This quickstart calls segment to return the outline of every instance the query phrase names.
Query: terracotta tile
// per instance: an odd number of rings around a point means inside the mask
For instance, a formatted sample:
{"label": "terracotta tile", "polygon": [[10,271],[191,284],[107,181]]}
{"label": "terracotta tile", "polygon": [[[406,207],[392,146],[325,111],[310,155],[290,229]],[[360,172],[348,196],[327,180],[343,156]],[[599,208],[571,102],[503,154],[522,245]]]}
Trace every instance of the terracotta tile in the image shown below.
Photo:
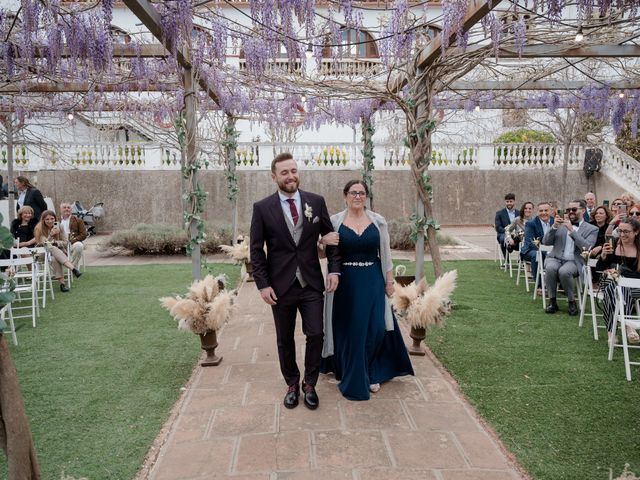
{"label": "terracotta tile", "polygon": [[444,480],[517,480],[520,478],[515,472],[509,471],[485,470],[472,469],[470,470],[444,470],[440,472]]}
{"label": "terracotta tile", "polygon": [[412,363],[416,376],[422,378],[441,378],[443,377],[442,373],[435,365],[432,360],[426,357],[418,357],[412,356]]}
{"label": "terracotta tile", "polygon": [[391,464],[381,433],[372,431],[364,432],[342,431],[330,431],[326,432],[316,432],[314,436],[316,460],[318,467],[333,467],[390,466]]}
{"label": "terracotta tile", "polygon": [[391,468],[381,468],[359,469],[358,468],[359,478],[363,480],[373,479],[396,480],[437,480],[437,478],[432,470],[428,469]]}
{"label": "terracotta tile", "polygon": [[462,447],[463,451],[466,455],[472,466],[479,468],[496,469],[504,469],[509,468],[509,464],[494,442],[488,435],[483,432],[468,432],[466,433],[459,433],[455,434]]}
{"label": "terracotta tile", "polygon": [[203,440],[207,431],[208,424],[213,414],[213,410],[208,411],[188,412],[181,412],[176,422],[173,427],[173,434],[170,440],[171,442],[176,443],[191,442],[199,440]]}
{"label": "terracotta tile", "polygon": [[319,393],[320,403],[319,408],[315,410],[308,410],[302,403],[302,397],[300,400],[300,405],[294,409],[290,410],[284,407],[280,408],[279,431],[306,430],[332,430],[341,428],[341,423],[340,416],[338,411],[337,402],[330,402]]}
{"label": "terracotta tile", "polygon": [[232,345],[222,345],[216,350],[216,354],[223,357],[223,362],[227,365],[235,364],[240,363],[251,363],[253,359],[253,348],[246,348],[248,349],[240,348],[234,350]]}
{"label": "terracotta tile", "polygon": [[200,371],[193,384],[194,387],[199,388],[221,385],[227,371],[231,367],[225,363],[223,358],[223,362],[219,366],[200,367]]}
{"label": "terracotta tile", "polygon": [[217,408],[228,406],[236,406],[241,404],[244,394],[245,384],[226,384],[214,387],[193,389],[184,405],[184,411],[191,413],[201,411],[211,411]]}
{"label": "terracotta tile", "polygon": [[462,468],[466,467],[465,461],[455,443],[451,434],[439,432],[388,432],[387,437],[392,453],[398,467],[423,468]]}
{"label": "terracotta tile", "polygon": [[426,399],[425,398],[418,384],[418,379],[412,376],[406,376],[397,378],[382,384],[380,390],[372,396],[372,399],[394,399],[421,401]]}
{"label": "terracotta tile", "polygon": [[243,383],[250,382],[254,380],[268,380],[270,379],[277,380],[282,378],[279,365],[276,361],[272,362],[254,363],[236,364],[232,365],[230,374],[228,378],[228,383]]}
{"label": "terracotta tile", "polygon": [[436,402],[421,403],[415,402],[406,402],[410,414],[411,414],[416,425],[419,430],[429,430],[459,432],[475,432],[479,431],[479,426],[462,404],[450,402],[446,403]]}
{"label": "terracotta tile", "polygon": [[257,350],[255,362],[279,362],[277,347],[275,337],[273,337],[273,342],[268,342],[260,347],[256,347]]}
{"label": "terracotta tile", "polygon": [[235,321],[226,325],[221,332],[220,338],[227,340],[229,337],[246,336],[257,336],[261,321],[260,323],[257,317],[253,316],[255,318],[246,319],[243,321]]}
{"label": "terracotta tile", "polygon": [[351,469],[345,469],[341,470],[335,469],[313,469],[313,470],[294,472],[277,472],[277,480],[353,480],[353,477]]}
{"label": "terracotta tile", "polygon": [[310,440],[308,432],[283,432],[274,434],[246,435],[241,438],[234,471],[239,473],[268,472],[279,470],[306,470],[310,468]]}
{"label": "terracotta tile", "polygon": [[443,379],[433,378],[423,378],[419,380],[421,382],[424,389],[427,394],[427,399],[437,402],[458,402],[460,400],[452,391],[447,381]]}
{"label": "terracotta tile", "polygon": [[217,472],[225,475],[229,471],[233,448],[234,439],[218,439],[206,441],[184,443],[169,446],[165,452],[159,459],[155,470],[154,480],[180,480],[213,475]]}
{"label": "terracotta tile", "polygon": [[239,435],[251,433],[263,433],[274,432],[276,407],[273,405],[254,405],[250,406],[244,406],[220,408],[216,410],[213,424],[209,433],[210,437],[232,435]]}
{"label": "terracotta tile", "polygon": [[247,395],[245,401],[245,405],[268,404],[276,404],[282,402],[286,393],[286,385],[282,379],[280,380],[258,381],[253,381],[247,384]]}
{"label": "terracotta tile", "polygon": [[375,398],[369,401],[356,402],[345,400],[338,402],[343,413],[345,420],[346,428],[352,430],[377,429],[391,430],[398,429],[410,430],[410,425],[403,410],[400,400],[394,399],[379,399]]}

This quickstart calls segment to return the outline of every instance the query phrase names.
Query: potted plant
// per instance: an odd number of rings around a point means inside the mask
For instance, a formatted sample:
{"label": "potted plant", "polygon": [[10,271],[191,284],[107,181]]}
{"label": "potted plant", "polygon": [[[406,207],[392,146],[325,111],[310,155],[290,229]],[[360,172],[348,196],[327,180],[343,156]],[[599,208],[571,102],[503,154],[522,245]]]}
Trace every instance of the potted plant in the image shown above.
{"label": "potted plant", "polygon": [[426,330],[434,325],[441,325],[451,308],[450,297],[456,287],[457,271],[453,270],[444,274],[436,280],[433,286],[429,287],[424,277],[417,285],[414,280],[404,286],[396,281],[395,292],[392,298],[392,305],[398,316],[406,321],[411,327],[410,335],[413,340],[413,344],[409,349],[410,355],[426,355],[421,343],[426,337]]}
{"label": "potted plant", "polygon": [[178,322],[178,329],[192,332],[200,336],[202,349],[206,351],[207,357],[201,362],[201,366],[218,366],[223,359],[215,354],[215,350],[218,345],[217,340],[217,332],[229,319],[233,311],[233,294],[225,289],[224,277],[207,275],[204,279],[193,282],[186,296],[164,297],[160,299],[161,304]]}
{"label": "potted plant", "polygon": [[252,266],[250,261],[249,238],[248,236],[240,236],[237,243],[233,246],[223,245],[219,247],[236,263],[244,266],[246,274],[246,282],[253,282],[252,271]]}

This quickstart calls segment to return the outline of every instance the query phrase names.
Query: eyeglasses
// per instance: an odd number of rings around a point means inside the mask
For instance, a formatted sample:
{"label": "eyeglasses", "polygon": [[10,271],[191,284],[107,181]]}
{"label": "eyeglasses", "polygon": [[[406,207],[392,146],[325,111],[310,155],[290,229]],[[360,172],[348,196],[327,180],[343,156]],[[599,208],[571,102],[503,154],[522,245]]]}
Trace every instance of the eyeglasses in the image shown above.
{"label": "eyeglasses", "polygon": [[576,213],[578,210],[578,208],[576,207],[565,208],[565,213],[571,213],[569,212]]}
{"label": "eyeglasses", "polygon": [[618,229],[618,232],[621,234],[632,234],[633,232],[633,230],[626,230]]}
{"label": "eyeglasses", "polygon": [[354,198],[359,197],[366,197],[366,192],[362,191],[349,191],[348,194],[352,197]]}
{"label": "eyeglasses", "polygon": [[611,205],[616,206],[620,206],[623,204],[621,203],[614,203]]}
{"label": "eyeglasses", "polygon": [[640,211],[634,211],[636,212],[631,212],[627,215],[634,216],[640,216]]}

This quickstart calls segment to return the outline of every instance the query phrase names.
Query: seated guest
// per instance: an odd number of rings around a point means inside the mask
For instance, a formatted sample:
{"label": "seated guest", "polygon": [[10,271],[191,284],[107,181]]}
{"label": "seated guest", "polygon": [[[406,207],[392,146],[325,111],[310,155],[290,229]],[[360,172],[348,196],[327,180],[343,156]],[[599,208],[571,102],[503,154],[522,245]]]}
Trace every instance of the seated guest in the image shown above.
{"label": "seated guest", "polygon": [[61,218],[60,225],[62,229],[67,236],[71,246],[71,261],[76,268],[78,268],[80,259],[81,259],[84,246],[82,242],[87,238],[87,232],[83,221],[75,216],[71,214],[72,208],[70,203],[61,203],[60,208]]}
{"label": "seated guest", "polygon": [[591,258],[598,258],[602,250],[602,246],[605,242],[606,232],[609,226],[609,224],[612,218],[611,214],[607,206],[602,205],[595,208],[592,212],[589,222],[590,223],[598,228],[598,234],[596,242],[591,250]]}
{"label": "seated guest", "polygon": [[545,234],[550,228],[553,223],[553,219],[550,215],[550,206],[548,202],[542,202],[538,204],[538,215],[526,224],[523,244],[520,250],[521,257],[523,260],[531,262],[531,269],[534,280],[536,278],[538,265],[537,262],[537,256],[538,246]]}
{"label": "seated guest", "polygon": [[524,235],[525,224],[532,218],[533,214],[534,204],[531,202],[525,202],[520,209],[518,217],[505,229],[506,235],[506,245],[509,252],[517,250]]}
{"label": "seated guest", "polygon": [[612,217],[609,223],[609,227],[607,228],[606,235],[612,235],[618,238],[617,228],[621,221],[626,219],[627,209],[628,209],[627,205],[622,198],[617,198],[612,201],[611,207],[611,211]]}
{"label": "seated guest", "polygon": [[12,221],[10,229],[11,233],[18,241],[17,245],[19,248],[26,247],[30,247],[35,245],[36,241],[34,237],[34,231],[37,221],[34,216],[34,212],[32,208],[28,206],[24,206],[18,210],[17,218]]}
{"label": "seated guest", "polygon": [[586,209],[584,217],[584,221],[589,222],[592,214],[596,207],[596,197],[594,193],[588,192],[584,197],[586,204]]}
{"label": "seated guest", "polygon": [[497,235],[497,240],[504,256],[506,255],[505,240],[506,235],[504,230],[515,220],[517,213],[514,208],[515,200],[515,195],[512,193],[507,193],[504,198],[506,207],[496,212],[494,224]]}
{"label": "seated guest", "polygon": [[546,273],[545,278],[549,293],[549,304],[546,309],[546,313],[553,314],[559,310],[556,298],[557,294],[557,282],[560,281],[569,301],[568,313],[573,316],[578,314],[579,310],[576,303],[573,278],[580,274],[584,261],[582,254],[583,250],[589,250],[596,243],[598,228],[584,221],[585,200],[574,200],[566,210],[565,218],[556,214],[553,225],[544,236],[542,243],[546,245],[553,245],[552,251],[548,254],[544,264]]}
{"label": "seated guest", "polygon": [[60,231],[55,213],[49,210],[45,210],[42,214],[39,223],[36,225],[34,234],[37,245],[46,247],[51,255],[51,265],[53,276],[59,281],[61,292],[68,292],[69,288],[65,284],[63,270],[63,265],[71,270],[75,277],[80,277],[81,273],[74,266],[63,251],[67,245],[67,237],[65,233]]}
{"label": "seated guest", "polygon": [[[627,219],[621,223],[619,228],[620,238],[614,244],[607,242],[603,245],[601,257],[596,268],[603,272],[601,283],[601,289],[604,301],[603,316],[609,336],[609,343],[614,342],[613,331],[613,323],[615,319],[616,299],[616,282],[607,274],[614,270],[618,270],[621,275],[627,277],[640,278],[640,222],[634,219]],[[631,313],[636,300],[640,298],[640,289],[623,288],[623,293],[625,300],[625,310],[627,314]],[[626,334],[630,343],[640,343],[640,337],[634,328],[627,326]]]}
{"label": "seated guest", "polygon": [[629,209],[636,204],[636,200],[635,196],[632,193],[628,192],[624,192],[621,196],[622,201],[626,204],[628,210]]}

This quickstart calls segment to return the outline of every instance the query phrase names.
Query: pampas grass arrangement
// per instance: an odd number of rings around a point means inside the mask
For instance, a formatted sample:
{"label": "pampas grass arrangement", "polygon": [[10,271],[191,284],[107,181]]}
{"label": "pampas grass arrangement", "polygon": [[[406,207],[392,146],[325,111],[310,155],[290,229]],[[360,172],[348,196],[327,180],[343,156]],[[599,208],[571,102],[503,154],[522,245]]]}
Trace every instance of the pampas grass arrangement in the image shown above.
{"label": "pampas grass arrangement", "polygon": [[233,295],[225,289],[223,276],[214,277],[208,274],[203,280],[193,282],[185,298],[180,296],[159,298],[161,305],[177,320],[179,329],[199,334],[204,334],[210,331],[218,331],[230,318],[233,312]]}
{"label": "pampas grass arrangement", "polygon": [[250,261],[249,238],[248,236],[244,236],[242,242],[234,244],[233,246],[225,245],[221,245],[220,248],[232,259],[238,264],[242,264]]}
{"label": "pampas grass arrangement", "polygon": [[427,329],[434,325],[441,325],[446,315],[450,312],[451,306],[450,298],[456,286],[457,271],[453,270],[444,274],[436,280],[433,286],[429,287],[424,277],[418,284],[414,282],[404,287],[396,283],[395,292],[392,298],[392,305],[398,315],[406,320],[411,327]]}

